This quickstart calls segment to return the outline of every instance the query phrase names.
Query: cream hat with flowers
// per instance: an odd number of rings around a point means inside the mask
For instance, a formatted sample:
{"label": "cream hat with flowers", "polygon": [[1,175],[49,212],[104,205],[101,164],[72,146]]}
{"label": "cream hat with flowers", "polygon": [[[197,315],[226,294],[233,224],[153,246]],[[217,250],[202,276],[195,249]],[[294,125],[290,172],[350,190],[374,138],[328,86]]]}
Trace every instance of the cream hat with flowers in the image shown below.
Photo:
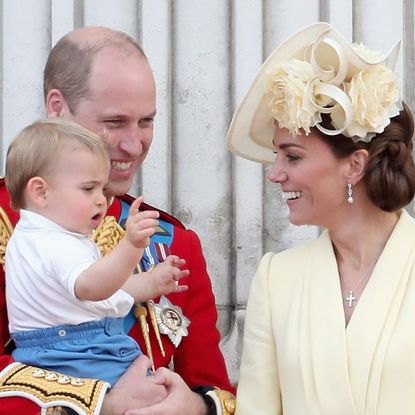
{"label": "cream hat with flowers", "polygon": [[[232,152],[244,158],[264,163],[274,162],[275,157],[272,141],[275,121],[282,127],[289,129],[293,134],[310,134],[310,128],[315,127],[328,135],[342,134],[352,140],[369,142],[376,134],[381,133],[390,122],[390,118],[399,114],[402,104],[394,70],[399,53],[400,41],[395,45],[387,55],[383,56],[368,49],[363,44],[350,44],[334,27],[327,23],[319,22],[311,25],[296,33],[275,50],[264,63],[245,97],[234,114],[227,136],[227,145]],[[320,125],[322,113],[330,114],[332,129],[326,129]]]}

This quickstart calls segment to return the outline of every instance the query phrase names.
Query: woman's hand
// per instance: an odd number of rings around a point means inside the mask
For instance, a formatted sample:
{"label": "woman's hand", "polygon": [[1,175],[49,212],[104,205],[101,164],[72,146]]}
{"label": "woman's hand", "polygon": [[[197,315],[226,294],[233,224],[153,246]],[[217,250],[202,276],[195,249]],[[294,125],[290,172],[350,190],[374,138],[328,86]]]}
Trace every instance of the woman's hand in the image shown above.
{"label": "woman's hand", "polygon": [[163,384],[167,391],[167,395],[164,400],[156,404],[152,404],[147,407],[139,409],[134,409],[126,411],[124,415],[208,415],[208,407],[201,397],[190,389],[179,375],[165,368],[159,368],[153,376],[149,377],[154,384],[159,386]]}
{"label": "woman's hand", "polygon": [[140,355],[133,363],[123,375],[109,391],[106,396],[101,410],[100,415],[122,415],[128,410],[134,408],[143,408],[161,402],[167,398],[168,394],[165,387],[162,383],[152,381],[153,375],[149,376],[146,374],[151,367],[151,361],[144,355]]}

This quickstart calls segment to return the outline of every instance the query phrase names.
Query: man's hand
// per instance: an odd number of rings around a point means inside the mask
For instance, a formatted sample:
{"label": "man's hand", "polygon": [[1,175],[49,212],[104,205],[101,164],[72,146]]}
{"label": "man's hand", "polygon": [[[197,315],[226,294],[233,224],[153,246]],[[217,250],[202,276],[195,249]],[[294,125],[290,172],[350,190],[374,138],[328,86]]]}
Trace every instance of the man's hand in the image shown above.
{"label": "man's hand", "polygon": [[207,415],[208,409],[206,404],[201,397],[190,389],[179,375],[165,368],[158,368],[154,375],[149,378],[153,381],[155,385],[164,385],[167,390],[167,397],[159,403],[151,405],[145,408],[139,409],[127,410],[124,415]]}
{"label": "man's hand", "polygon": [[133,363],[118,381],[109,391],[106,396],[101,410],[100,415],[123,415],[127,410],[135,408],[144,408],[162,401],[168,396],[165,386],[161,383],[155,382],[151,380],[153,376],[148,376],[147,373],[151,366],[151,361],[144,355],[140,355]]}

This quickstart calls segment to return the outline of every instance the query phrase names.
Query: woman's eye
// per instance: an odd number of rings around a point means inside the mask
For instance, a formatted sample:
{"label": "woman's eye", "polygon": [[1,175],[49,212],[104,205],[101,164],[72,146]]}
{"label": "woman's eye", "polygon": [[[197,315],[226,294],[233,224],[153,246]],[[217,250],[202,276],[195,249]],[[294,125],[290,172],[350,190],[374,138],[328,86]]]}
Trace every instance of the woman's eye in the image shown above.
{"label": "woman's eye", "polygon": [[295,155],[289,154],[286,155],[286,156],[289,162],[290,161],[295,161],[299,159],[300,157]]}

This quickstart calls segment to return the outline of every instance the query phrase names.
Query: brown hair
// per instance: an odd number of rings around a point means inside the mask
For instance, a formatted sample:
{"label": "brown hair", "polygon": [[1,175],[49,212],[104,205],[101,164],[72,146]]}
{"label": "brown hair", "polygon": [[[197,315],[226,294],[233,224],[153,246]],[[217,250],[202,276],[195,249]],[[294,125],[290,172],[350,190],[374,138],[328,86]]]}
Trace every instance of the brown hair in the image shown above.
{"label": "brown hair", "polygon": [[[412,139],[414,132],[414,122],[412,114],[407,105],[403,102],[403,108],[399,115],[391,119],[389,124],[382,133],[378,134],[368,143],[360,141],[356,143],[351,139],[342,135],[330,136],[326,135],[315,128],[313,129],[331,149],[334,155],[339,158],[345,157],[360,149],[366,149],[369,154],[369,160],[365,172],[363,180],[366,186],[367,193],[371,201],[382,210],[390,212],[397,211],[411,202],[415,194],[415,164],[412,156],[413,144]],[[329,116],[324,115],[322,125],[328,129],[333,128],[330,124]]]}
{"label": "brown hair", "polygon": [[[105,48],[115,48],[125,53],[130,53],[137,52],[146,59],[146,57],[142,49],[133,38],[123,32],[101,27],[93,28],[82,28],[68,34],[61,38],[52,49],[47,60],[44,71],[44,98],[46,102],[48,92],[53,89],[59,89],[66,101],[71,112],[74,114],[78,104],[81,99],[88,96],[89,90],[89,78],[94,57]],[[88,40],[88,33],[86,33],[82,39],[81,32],[86,32],[89,30],[95,30]]]}
{"label": "brown hair", "polygon": [[6,172],[5,183],[10,195],[11,207],[16,210],[25,207],[24,191],[30,179],[37,176],[45,176],[51,173],[56,158],[65,148],[68,143],[76,143],[104,160],[109,160],[108,147],[100,137],[87,129],[71,121],[60,118],[49,118],[36,121],[22,130],[12,142],[8,148],[6,160]]}

